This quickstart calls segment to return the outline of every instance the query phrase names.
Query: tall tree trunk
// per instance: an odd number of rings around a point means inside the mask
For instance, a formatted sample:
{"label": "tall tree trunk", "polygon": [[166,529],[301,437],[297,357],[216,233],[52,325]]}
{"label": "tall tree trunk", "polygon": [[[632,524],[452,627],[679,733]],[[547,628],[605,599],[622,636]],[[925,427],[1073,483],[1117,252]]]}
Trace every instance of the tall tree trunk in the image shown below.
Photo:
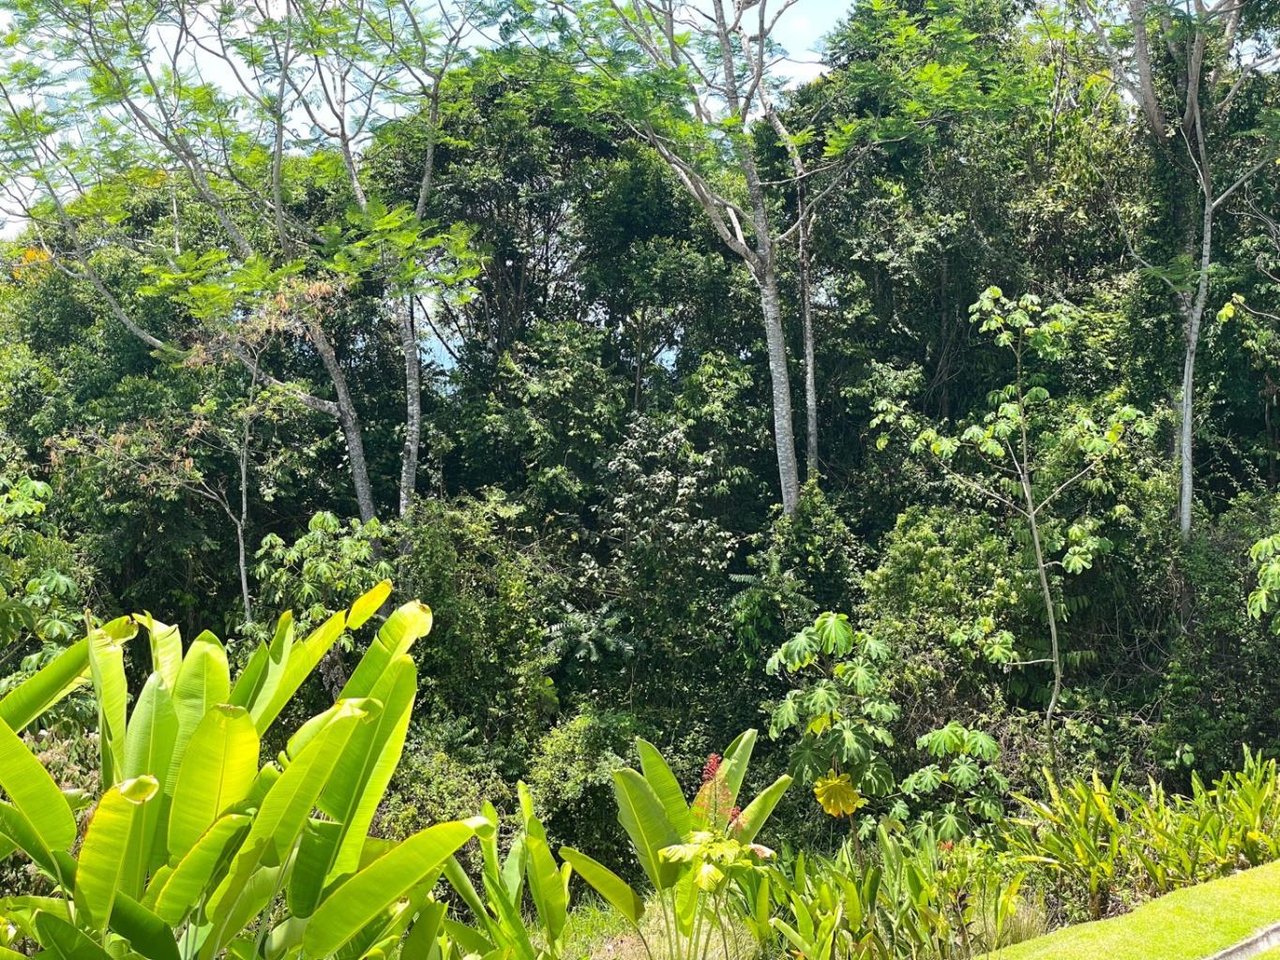
{"label": "tall tree trunk", "polygon": [[[780,490],[784,516],[794,514],[799,500],[799,481],[786,342],[776,270],[774,239],[763,183],[750,143],[735,139],[734,144],[750,202],[750,213],[754,229],[755,250],[746,252],[744,257],[761,291],[762,312],[769,358],[775,442],[780,480]],[[725,15],[724,0],[713,0],[713,9],[722,67],[726,85],[723,91],[730,109],[745,126],[748,120],[750,101],[743,102],[738,86],[730,79],[737,76],[733,53],[735,40]]]}
{"label": "tall tree trunk", "polygon": [[775,444],[778,465],[783,513],[788,516],[794,513],[799,501],[799,480],[794,433],[790,383],[780,298],[775,267],[771,256],[765,260],[762,275],[757,280],[761,292],[762,312],[768,351],[772,398]]}
{"label": "tall tree trunk", "polygon": [[344,437],[359,514],[363,523],[375,518],[376,512],[363,444],[362,426],[345,375],[338,362],[331,343],[319,322],[311,322],[308,327],[310,337],[334,386],[336,396],[337,415]]}
{"label": "tall tree trunk", "polygon": [[1212,251],[1213,203],[1211,194],[1207,190],[1204,196],[1198,260],[1199,272],[1197,288],[1193,297],[1183,297],[1185,352],[1180,404],[1179,445],[1178,444],[1180,477],[1179,502],[1179,528],[1181,537],[1185,542],[1190,537],[1194,497],[1193,466],[1193,439],[1195,364],[1204,311],[1207,300]]}
{"label": "tall tree trunk", "polygon": [[248,579],[247,554],[244,524],[237,521],[234,525],[236,533],[238,560],[238,567],[245,620],[246,624],[252,621],[252,606],[250,589]]}
{"label": "tall tree trunk", "polygon": [[399,496],[399,514],[402,518],[407,514],[415,494],[421,431],[421,367],[417,332],[414,310],[415,297],[411,292],[407,297],[407,307],[401,318],[401,344],[405,368],[405,399],[406,403],[405,438],[402,456]]}
{"label": "tall tree trunk", "polygon": [[806,433],[806,479],[811,483],[816,482],[820,474],[818,446],[818,420],[816,382],[816,357],[809,272],[808,227],[804,220],[805,211],[802,199],[799,206],[798,243],[798,261],[803,327],[803,342],[805,373]]}
{"label": "tall tree trunk", "polygon": [[[252,603],[249,585],[245,536],[249,513],[249,501],[247,489],[249,468],[250,421],[247,413],[241,439],[241,448],[238,456],[240,496],[239,515],[235,523],[238,555],[238,566],[245,620],[247,624],[252,621]],[[256,376],[251,383],[251,398],[256,392]]]}

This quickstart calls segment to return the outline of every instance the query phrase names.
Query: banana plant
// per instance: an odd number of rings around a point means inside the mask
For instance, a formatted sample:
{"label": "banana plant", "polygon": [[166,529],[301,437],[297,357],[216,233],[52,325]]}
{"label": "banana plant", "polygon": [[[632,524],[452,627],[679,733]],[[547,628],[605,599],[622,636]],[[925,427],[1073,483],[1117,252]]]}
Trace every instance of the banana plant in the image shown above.
{"label": "banana plant", "polygon": [[[518,784],[520,825],[504,858],[500,857],[496,836],[499,825],[497,811],[486,801],[482,813],[490,828],[479,840],[483,859],[481,878],[482,896],[455,857],[445,866],[445,876],[475,919],[471,926],[452,920],[445,920],[446,934],[466,954],[511,958],[515,960],[558,960],[562,955],[569,908],[569,883],[572,870],[567,863],[558,865],[549,845],[545,828],[535,813],[532,798],[524,782]],[[532,912],[526,910],[526,901],[532,905]]]}
{"label": "banana plant", "polygon": [[[641,769],[624,768],[613,774],[619,821],[629,838],[634,855],[653,890],[662,956],[691,960],[703,956],[718,938],[727,955],[735,917],[756,919],[759,890],[757,872],[774,854],[755,839],[793,779],[782,775],[742,808],[738,799],[758,733],[750,729],[734,740],[722,755],[712,754],[704,768],[702,782],[690,802],[669,765],[654,745],[640,738],[635,741]],[[641,922],[647,907],[641,894],[612,870],[576,849],[563,847],[560,855],[600,896],[632,924],[650,956],[654,955],[648,932]]]}
{"label": "banana plant", "polygon": [[[360,628],[382,605],[391,589],[384,581],[302,639],[295,638],[292,616],[282,615],[272,638],[257,648],[233,683],[223,643],[206,631],[185,646],[177,630],[145,614],[115,620],[94,631],[0,700],[0,787],[10,800],[0,804],[0,847],[22,852],[48,879],[50,896],[0,898],[0,912],[19,936],[35,942],[57,960],[102,960],[122,957],[165,960],[360,958],[396,956],[409,943],[415,956],[432,957],[446,911],[429,894],[453,854],[475,834],[492,839],[493,825],[484,818],[435,824],[397,844],[370,837],[369,826],[401,755],[416,690],[416,671],[408,651],[431,628],[431,611],[418,601],[401,606],[386,619],[332,707],[300,726],[275,758],[263,757],[263,739],[301,686],[344,631]],[[92,685],[98,710],[102,794],[81,836],[71,803],[18,734],[45,711],[86,682]],[[123,648],[142,630],[148,637],[152,669],[129,710]]]}

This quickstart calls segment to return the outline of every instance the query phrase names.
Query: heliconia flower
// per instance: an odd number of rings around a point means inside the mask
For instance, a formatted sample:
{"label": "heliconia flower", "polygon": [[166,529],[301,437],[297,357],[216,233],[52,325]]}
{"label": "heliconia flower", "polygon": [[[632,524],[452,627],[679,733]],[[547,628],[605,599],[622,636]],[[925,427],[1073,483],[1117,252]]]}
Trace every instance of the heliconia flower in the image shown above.
{"label": "heliconia flower", "polygon": [[719,754],[713,753],[708,756],[703,768],[702,777],[702,782],[704,785],[714,779],[719,770],[722,758]]}

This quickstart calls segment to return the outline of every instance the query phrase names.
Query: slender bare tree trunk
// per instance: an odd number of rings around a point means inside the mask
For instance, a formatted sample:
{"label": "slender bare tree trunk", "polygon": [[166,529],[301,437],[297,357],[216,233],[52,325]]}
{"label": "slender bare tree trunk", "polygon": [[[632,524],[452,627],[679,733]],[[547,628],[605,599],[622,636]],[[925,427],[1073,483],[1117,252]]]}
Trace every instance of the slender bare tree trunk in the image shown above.
{"label": "slender bare tree trunk", "polygon": [[407,307],[400,320],[401,343],[405,369],[405,397],[406,403],[405,438],[402,456],[399,496],[399,514],[403,517],[408,513],[415,493],[421,434],[421,367],[418,338],[414,310],[415,297],[411,292],[407,297]]}
{"label": "slender bare tree trunk", "polygon": [[816,381],[816,356],[810,283],[807,226],[804,207],[802,199],[799,206],[798,240],[798,262],[803,328],[803,342],[805,373],[806,433],[806,479],[810,482],[816,482],[820,474],[818,444],[818,419]]}
{"label": "slender bare tree trunk", "polygon": [[[239,516],[235,524],[237,543],[239,573],[245,619],[246,624],[252,621],[252,600],[249,586],[245,534],[249,513],[248,483],[249,463],[249,445],[251,437],[251,423],[247,411],[238,456],[240,496]],[[256,393],[257,380],[255,376],[250,385],[250,402]]]}
{"label": "slender bare tree trunk", "polygon": [[1211,196],[1205,194],[1202,218],[1198,283],[1194,298],[1184,298],[1184,327],[1185,343],[1184,364],[1180,404],[1179,456],[1180,478],[1179,505],[1179,527],[1182,540],[1188,540],[1191,530],[1194,487],[1193,478],[1193,436],[1195,364],[1204,311],[1207,301],[1212,250],[1213,209]]}
{"label": "slender bare tree trunk", "polygon": [[764,263],[763,276],[756,278],[761,292],[763,320],[765,328],[770,371],[776,455],[778,464],[783,512],[786,516],[795,513],[799,499],[799,480],[794,433],[790,383],[781,305],[775,267],[771,255]]}
{"label": "slender bare tree trunk", "polygon": [[246,624],[252,621],[252,604],[248,579],[247,554],[244,523],[238,522],[234,524],[236,533],[238,556],[239,576],[242,593],[242,602]]}
{"label": "slender bare tree trunk", "polygon": [[320,323],[314,321],[308,325],[309,335],[334,386],[336,396],[337,415],[344,437],[360,518],[364,523],[376,518],[376,511],[363,444],[362,426],[347,381],[331,344]]}

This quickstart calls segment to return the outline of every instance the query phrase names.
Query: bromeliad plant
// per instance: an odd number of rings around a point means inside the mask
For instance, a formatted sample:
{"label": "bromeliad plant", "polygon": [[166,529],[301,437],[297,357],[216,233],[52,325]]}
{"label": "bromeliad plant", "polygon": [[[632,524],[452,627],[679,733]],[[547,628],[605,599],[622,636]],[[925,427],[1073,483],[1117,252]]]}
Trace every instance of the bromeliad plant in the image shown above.
{"label": "bromeliad plant", "polygon": [[[492,824],[484,819],[436,824],[397,844],[370,837],[369,827],[401,753],[416,691],[416,671],[407,651],[431,626],[431,610],[416,601],[402,606],[386,620],[332,707],[299,727],[275,759],[261,757],[263,740],[294,695],[344,631],[357,629],[383,604],[391,589],[384,581],[303,639],[295,639],[292,617],[285,614],[233,683],[224,646],[206,631],[185,648],[177,630],[145,616],[122,617],[94,631],[0,700],[0,785],[9,800],[0,804],[0,845],[25,855],[48,880],[47,896],[9,896],[0,901],[6,936],[0,955],[14,957],[14,940],[33,941],[50,957],[96,960],[125,957],[164,960],[262,957],[272,959],[434,955],[445,910],[429,894],[450,856],[473,835],[491,836]],[[75,818],[75,800],[62,792],[18,734],[86,680],[92,682],[99,713],[101,796],[82,834]],[[153,668],[129,712],[123,648],[142,629],[147,634]]]}
{"label": "bromeliad plant", "polygon": [[847,842],[834,857],[799,857],[788,867],[771,870],[776,914],[771,922],[793,955],[801,960],[896,960],[920,957],[958,960],[982,954],[1004,944],[1006,928],[1018,908],[1022,874],[1004,872],[992,848],[983,842],[968,840],[954,844],[924,830],[911,837],[896,834],[883,823],[865,848]]}
{"label": "bromeliad plant", "polygon": [[756,917],[758,904],[767,913],[767,887],[761,899],[760,871],[774,853],[754,841],[793,778],[781,775],[743,808],[737,803],[757,736],[756,730],[747,730],[720,755],[712,755],[704,768],[702,783],[692,802],[687,802],[677,779],[657,748],[641,738],[636,743],[642,770],[626,768],[613,774],[619,821],[630,839],[635,856],[653,888],[659,943],[650,943],[650,933],[640,924],[646,910],[645,898],[614,872],[580,851],[566,847],[560,850],[563,860],[634,926],[650,958],[660,956],[668,960],[691,960],[706,956],[713,944],[728,956],[733,933],[731,917]]}

